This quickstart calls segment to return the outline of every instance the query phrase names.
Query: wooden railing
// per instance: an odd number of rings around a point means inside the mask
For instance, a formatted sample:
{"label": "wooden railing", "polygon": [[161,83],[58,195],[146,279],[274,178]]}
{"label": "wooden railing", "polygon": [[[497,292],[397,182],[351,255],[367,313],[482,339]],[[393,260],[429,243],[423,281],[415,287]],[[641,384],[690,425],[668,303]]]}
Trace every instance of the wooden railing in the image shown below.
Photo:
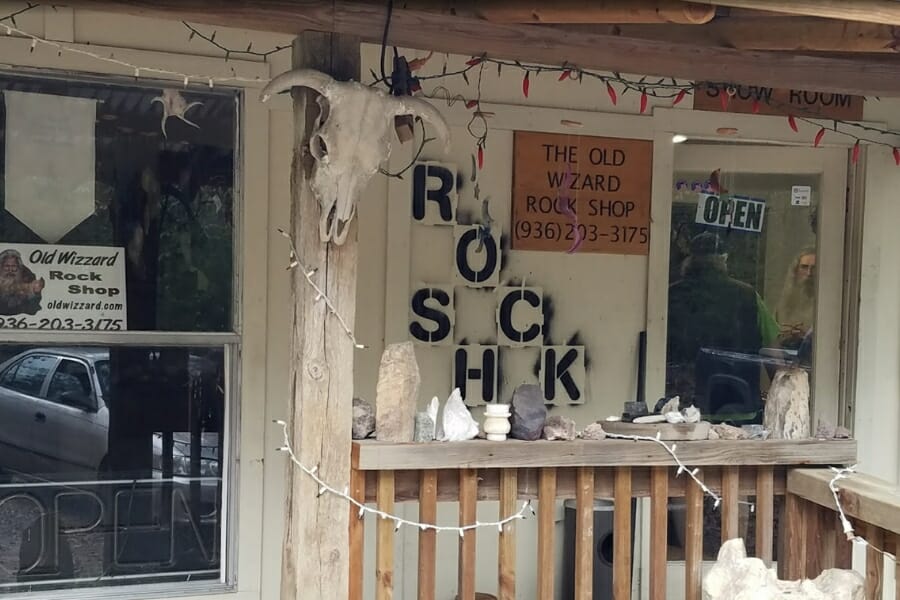
{"label": "wooden railing", "polygon": [[[851,563],[851,548],[838,517],[835,500],[829,484],[835,474],[830,471],[818,469],[794,469],[788,474],[786,508],[787,533],[791,546],[801,550],[789,555],[784,565],[784,575],[789,578],[814,577],[827,568],[849,568]],[[865,559],[866,599],[874,600],[889,596],[883,585],[884,551],[895,557],[900,541],[900,488],[878,479],[860,474],[854,475],[838,482],[838,498],[856,533],[868,542]],[[896,598],[900,599],[900,564],[894,559],[896,578]]]}
{"label": "wooden railing", "polygon": [[[553,599],[555,586],[555,520],[557,499],[576,499],[574,591],[576,600],[591,598],[594,544],[593,517],[595,497],[614,501],[613,597],[618,600],[632,597],[632,498],[650,498],[650,599],[666,598],[669,498],[685,498],[685,599],[700,600],[704,519],[702,490],[685,475],[677,477],[671,456],[656,443],[614,440],[561,442],[477,441],[456,443],[403,444],[374,442],[353,443],[351,493],[357,500],[376,503],[378,509],[393,514],[396,502],[419,501],[418,522],[435,523],[438,501],[459,501],[459,525],[475,524],[478,501],[499,501],[501,519],[517,512],[523,499],[537,499],[537,546],[533,558],[538,571],[536,598]],[[714,441],[678,442],[677,454],[686,466],[700,468],[699,477],[721,497],[721,539],[739,537],[739,504],[745,497],[755,497],[756,556],[772,561],[775,496],[785,494],[789,469],[797,466],[851,464],[856,460],[856,441]],[[376,600],[393,598],[395,524],[378,518],[376,528]],[[499,541],[496,590],[487,590],[504,600],[516,598],[515,525],[505,527]],[[436,598],[436,531],[418,532],[417,598],[423,600]],[[474,600],[478,530],[469,530],[459,539],[457,596],[462,600]],[[350,528],[351,600],[361,600],[363,592],[365,522],[353,513]],[[438,590],[440,599],[450,597],[451,590]]]}

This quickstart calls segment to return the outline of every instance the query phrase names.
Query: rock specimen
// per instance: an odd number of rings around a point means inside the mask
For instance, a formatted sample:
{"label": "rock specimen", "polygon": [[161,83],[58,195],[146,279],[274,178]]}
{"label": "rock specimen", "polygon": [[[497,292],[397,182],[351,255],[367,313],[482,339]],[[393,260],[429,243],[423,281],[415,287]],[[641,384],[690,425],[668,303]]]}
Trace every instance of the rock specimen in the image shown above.
{"label": "rock specimen", "polygon": [[435,437],[435,422],[427,412],[418,412],[415,417],[415,427],[414,442],[427,442],[434,441]]}
{"label": "rock specimen", "polygon": [[778,580],[774,569],[769,569],[761,559],[747,557],[743,539],[733,539],[724,543],[719,551],[718,560],[703,580],[703,598],[710,600],[779,600],[787,598],[794,600],[864,600],[864,578],[854,571],[835,569],[826,570],[814,580],[789,581]]}
{"label": "rock specimen", "polygon": [[688,406],[681,411],[686,423],[699,423],[701,420],[701,412],[697,407],[693,406]]}
{"label": "rock specimen", "polygon": [[439,407],[439,399],[434,396],[425,411],[417,413],[415,419],[415,436],[414,441],[419,442],[427,442],[435,440],[438,436],[437,425],[437,418]]}
{"label": "rock specimen", "polygon": [[625,422],[632,422],[637,417],[643,416],[648,414],[647,403],[638,401],[634,402],[628,401],[630,402],[625,402],[624,409],[622,416],[622,420]]}
{"label": "rock specimen", "polygon": [[663,415],[670,413],[675,413],[679,412],[680,406],[680,396],[675,396],[667,401],[664,405],[660,408],[659,413]]}
{"label": "rock specimen", "polygon": [[764,417],[764,425],[771,433],[771,439],[804,439],[810,437],[810,427],[809,398],[810,394],[808,376],[807,372],[798,368],[778,370],[767,395]]}
{"label": "rock specimen", "polygon": [[353,398],[352,405],[352,439],[358,440],[367,438],[371,433],[375,431],[375,411],[371,404],[363,399],[359,398]]}
{"label": "rock specimen", "polygon": [[441,418],[441,441],[462,441],[474,439],[479,433],[479,426],[472,416],[462,399],[460,389],[454,389],[444,406]]}
{"label": "rock specimen", "polygon": [[564,440],[568,441],[576,439],[576,425],[574,420],[564,416],[554,415],[547,418],[543,428],[543,438],[550,441],[559,440]]}
{"label": "rock specimen", "polygon": [[632,422],[636,424],[648,424],[663,423],[667,421],[666,416],[661,414],[659,415],[647,415],[634,418]]}
{"label": "rock specimen", "polygon": [[606,433],[600,422],[594,422],[587,426],[582,433],[582,438],[586,440],[602,440],[606,438]]}
{"label": "rock specimen", "polygon": [[532,441],[540,439],[542,434],[545,421],[547,417],[547,410],[545,404],[543,391],[538,385],[520,385],[515,391],[512,400],[512,408],[510,420],[511,428],[509,437],[516,439]]}
{"label": "rock specimen", "polygon": [[[747,439],[748,435],[745,431],[738,427],[731,426],[726,424],[716,424],[711,427],[710,434],[711,432],[710,439],[736,440],[743,439]],[[712,437],[713,432],[717,437]]]}
{"label": "rock specimen", "polygon": [[852,437],[851,431],[841,426],[836,427],[829,422],[819,419],[815,437],[819,439],[848,439]]}
{"label": "rock specimen", "polygon": [[413,442],[415,416],[420,383],[420,376],[413,344],[409,342],[388,345],[383,353],[379,369],[379,374],[376,391],[376,438],[381,441],[402,442]]}

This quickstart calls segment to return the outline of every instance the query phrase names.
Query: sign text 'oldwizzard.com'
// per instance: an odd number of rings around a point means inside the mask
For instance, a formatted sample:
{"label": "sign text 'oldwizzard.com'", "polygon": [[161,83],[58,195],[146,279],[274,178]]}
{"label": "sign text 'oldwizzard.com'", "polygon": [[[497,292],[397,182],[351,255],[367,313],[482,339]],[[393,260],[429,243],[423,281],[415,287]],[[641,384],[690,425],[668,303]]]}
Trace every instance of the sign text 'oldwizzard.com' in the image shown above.
{"label": "sign text 'oldwizzard.com'", "polygon": [[114,331],[127,329],[124,254],[123,249],[108,247],[19,244],[2,244],[0,248],[0,328],[70,330],[101,330]]}

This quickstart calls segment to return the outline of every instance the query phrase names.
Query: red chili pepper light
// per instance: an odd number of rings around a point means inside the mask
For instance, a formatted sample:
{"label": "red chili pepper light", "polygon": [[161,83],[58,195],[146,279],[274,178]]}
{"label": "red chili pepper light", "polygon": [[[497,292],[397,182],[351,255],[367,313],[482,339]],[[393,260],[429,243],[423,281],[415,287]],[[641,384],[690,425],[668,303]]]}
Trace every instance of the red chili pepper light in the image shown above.
{"label": "red chili pepper light", "polygon": [[642,91],[640,101],[640,112],[642,115],[646,111],[648,103],[648,97],[646,91]]}
{"label": "red chili pepper light", "polygon": [[758,114],[760,109],[760,103],[758,99],[754,99],[751,106],[751,110],[753,114]]}
{"label": "red chili pepper light", "polygon": [[478,104],[478,100],[470,100],[466,102],[466,108],[469,109],[475,108]]}
{"label": "red chili pepper light", "polygon": [[724,111],[727,111],[730,97],[724,90],[720,90],[720,95],[719,93],[721,109]]}
{"label": "red chili pepper light", "polygon": [[795,119],[793,115],[790,115],[786,118],[788,118],[788,123],[790,127],[794,132],[798,132],[798,127]]}
{"label": "red chili pepper light", "polygon": [[468,66],[476,66],[482,62],[482,59],[479,57],[474,57],[464,63]]}
{"label": "red chili pepper light", "polygon": [[527,99],[529,95],[530,83],[530,73],[526,72],[523,78],[522,87],[523,94]]}
{"label": "red chili pepper light", "polygon": [[814,147],[819,147],[820,144],[826,132],[826,130],[823,126],[820,130],[816,135],[814,141]]}
{"label": "red chili pepper light", "polygon": [[900,148],[893,148],[893,155],[895,162],[897,166],[900,166]]}
{"label": "red chili pepper light", "polygon": [[478,147],[477,154],[477,158],[478,166],[479,170],[483,169],[484,163],[484,156],[483,147],[479,145]]}
{"label": "red chili pepper light", "polygon": [[567,70],[566,70],[561,73],[561,74],[557,80],[561,82],[571,77],[571,71]]}
{"label": "red chili pepper light", "polygon": [[857,140],[853,147],[851,157],[851,163],[855,165],[858,161],[860,153],[860,142],[861,141]]}
{"label": "red chili pepper light", "polygon": [[611,101],[614,106],[617,104],[617,94],[615,90],[611,84],[608,81],[606,85],[607,92]]}
{"label": "red chili pepper light", "polygon": [[672,106],[675,106],[679,104],[685,98],[687,91],[686,89],[681,89],[675,98],[673,102]]}

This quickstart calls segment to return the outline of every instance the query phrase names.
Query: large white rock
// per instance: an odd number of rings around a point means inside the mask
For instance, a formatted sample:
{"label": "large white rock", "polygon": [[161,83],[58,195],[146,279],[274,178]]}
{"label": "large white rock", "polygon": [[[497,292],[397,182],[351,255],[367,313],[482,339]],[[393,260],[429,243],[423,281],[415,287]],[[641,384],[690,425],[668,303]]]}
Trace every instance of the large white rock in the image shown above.
{"label": "large white rock", "polygon": [[854,571],[835,569],[827,570],[814,580],[790,581],[779,580],[774,569],[769,569],[761,559],[747,557],[743,540],[738,538],[727,541],[721,547],[717,562],[703,580],[703,598],[707,600],[864,600],[864,578]]}
{"label": "large white rock", "polygon": [[808,375],[806,371],[798,368],[791,368],[777,371],[767,396],[764,417],[764,427],[771,432],[771,439],[804,439],[810,437],[810,425],[809,402],[810,393]]}

